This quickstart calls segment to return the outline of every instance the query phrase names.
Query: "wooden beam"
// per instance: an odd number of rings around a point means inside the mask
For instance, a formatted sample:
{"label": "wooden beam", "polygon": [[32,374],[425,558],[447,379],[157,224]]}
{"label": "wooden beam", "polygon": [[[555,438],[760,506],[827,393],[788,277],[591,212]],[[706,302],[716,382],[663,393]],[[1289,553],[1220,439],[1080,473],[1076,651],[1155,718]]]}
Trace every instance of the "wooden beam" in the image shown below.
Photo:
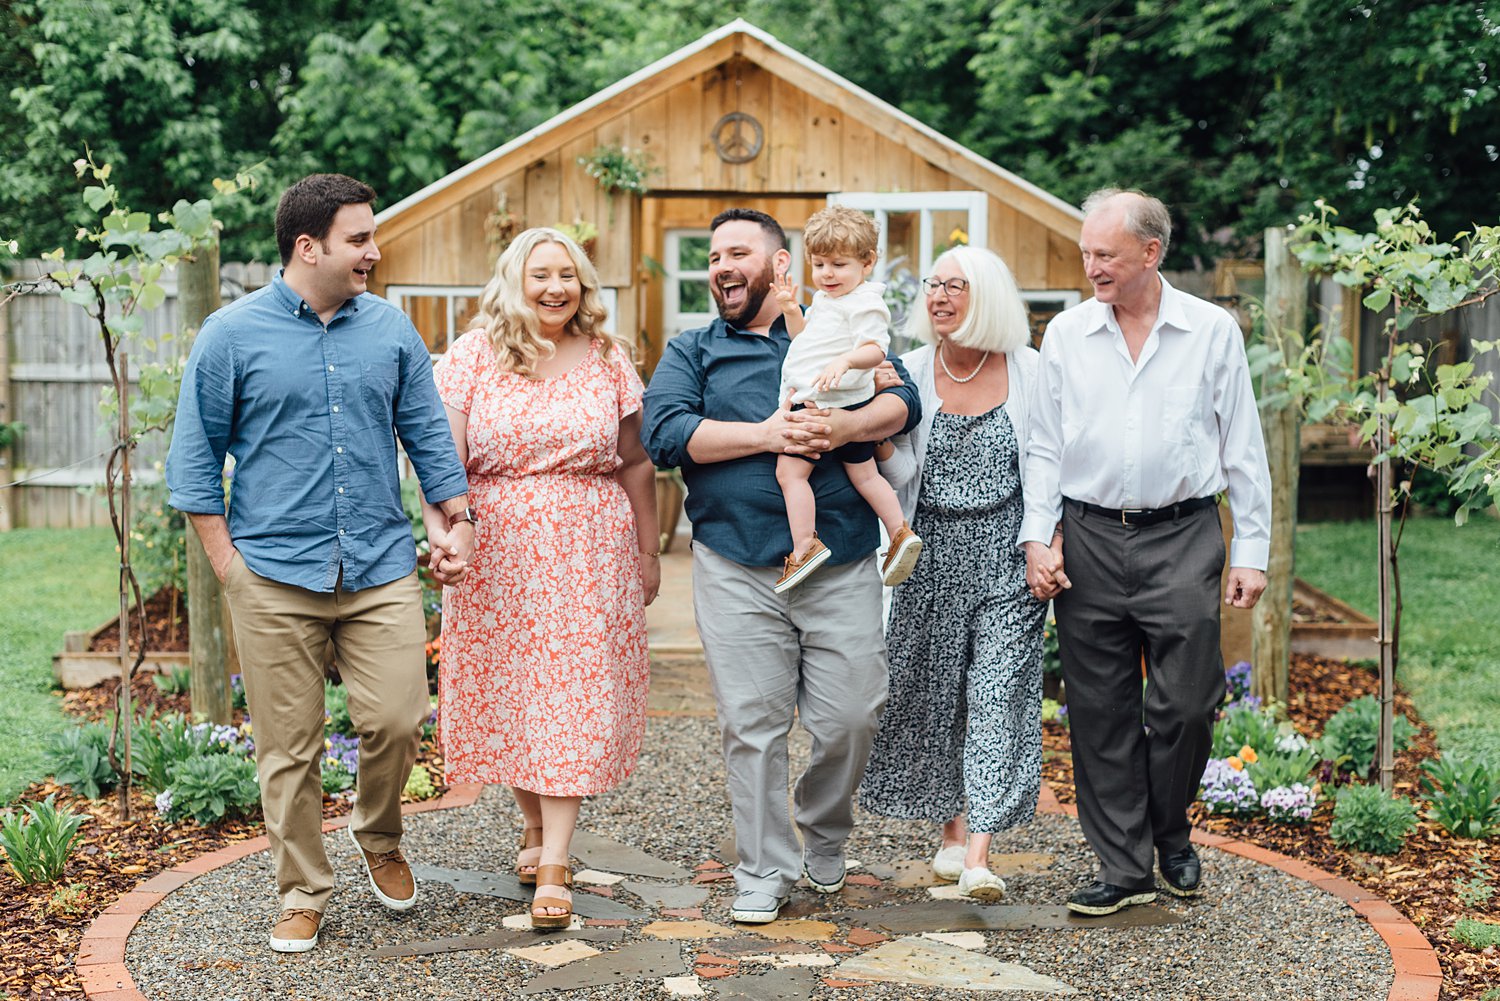
{"label": "wooden beam", "polygon": [[[226,636],[229,630],[227,608],[219,582],[201,541],[188,518],[186,527],[187,573],[191,687],[190,692],[191,713],[195,722],[230,723],[232,707],[228,681],[229,673]],[[178,266],[179,278],[178,303],[180,322],[188,333],[185,346],[190,346],[203,322],[220,304],[219,247],[216,240],[211,247],[197,249]]]}

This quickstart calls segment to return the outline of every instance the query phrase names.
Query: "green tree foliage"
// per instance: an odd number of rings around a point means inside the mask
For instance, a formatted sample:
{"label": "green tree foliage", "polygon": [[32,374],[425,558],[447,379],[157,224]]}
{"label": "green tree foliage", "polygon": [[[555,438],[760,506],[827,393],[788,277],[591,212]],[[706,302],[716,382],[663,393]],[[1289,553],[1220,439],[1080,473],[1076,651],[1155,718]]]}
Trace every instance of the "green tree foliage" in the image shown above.
{"label": "green tree foliage", "polygon": [[1002,0],[994,5],[971,67],[978,85],[978,108],[961,137],[981,152],[1070,200],[1104,184],[1140,185],[1158,193],[1179,212],[1178,267],[1192,254],[1215,258],[1253,241],[1257,233],[1308,210],[1317,197],[1337,198],[1353,218],[1368,217],[1376,207],[1420,197],[1427,217],[1449,232],[1500,214],[1500,170],[1495,143],[1500,127],[1495,68],[1500,62],[1500,38],[1482,3],[1456,4],[1446,0],[1149,0]]}
{"label": "green tree foliage", "polygon": [[1179,225],[1170,267],[1253,249],[1260,231],[1310,210],[1316,197],[1336,199],[1351,219],[1416,198],[1439,231],[1456,231],[1500,215],[1499,11],[1494,0],[862,0],[810,5],[796,0],[744,0],[729,7],[700,0],[538,0],[532,3],[417,0],[395,5],[353,5],[327,0],[17,0],[0,12],[0,169],[0,231],[23,234],[28,255],[63,242],[81,220],[68,218],[73,181],[63,167],[88,143],[133,183],[122,195],[130,204],[165,207],[237,169],[267,160],[266,184],[225,219],[225,257],[273,256],[264,220],[282,185],[309,170],[341,170],[369,181],[388,205],[733,17],[742,16],[928,124],[1070,201],[1103,184],[1145,185],[1173,205]]}

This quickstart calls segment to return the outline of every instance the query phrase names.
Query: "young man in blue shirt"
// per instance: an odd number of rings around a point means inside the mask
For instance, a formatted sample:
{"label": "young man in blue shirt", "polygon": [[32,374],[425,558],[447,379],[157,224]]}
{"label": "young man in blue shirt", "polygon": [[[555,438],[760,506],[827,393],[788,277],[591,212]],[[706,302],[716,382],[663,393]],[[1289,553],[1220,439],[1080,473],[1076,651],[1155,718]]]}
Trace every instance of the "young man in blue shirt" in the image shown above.
{"label": "young man in blue shirt", "polygon": [[[772,217],[749,209],[730,209],[713,220],[708,281],[721,317],[709,326],[671,339],[646,391],[643,438],[656,464],[680,467],[687,487],[686,509],[693,524],[693,587],[696,618],[715,694],[736,832],[738,894],[730,913],[737,922],[774,921],[799,876],[806,874],[815,891],[832,893],[844,886],[844,843],[853,827],[852,796],[863,773],[887,689],[876,518],[836,460],[821,459],[810,480],[817,500],[817,532],[834,556],[816,576],[780,596],[773,589],[791,542],[782,494],[775,477],[776,455],[786,452],[816,457],[848,441],[879,440],[906,430],[921,417],[916,389],[896,363],[902,382],[856,410],[784,410],[777,398],[782,362],[791,343],[771,284],[790,264],[784,233]],[[796,822],[787,810],[787,738],[795,712],[813,739],[811,762],[796,784]]]}
{"label": "young man in blue shirt", "polygon": [[[191,518],[228,599],[253,724],[263,807],[283,910],[269,938],[274,951],[303,952],[316,946],[321,915],[335,883],[321,837],[324,662],[330,645],[349,695],[349,711],[361,738],[357,802],[349,828],[378,900],[395,911],[414,906],[417,888],[400,850],[400,796],[417,754],[421,727],[429,712],[424,655],[425,633],[413,538],[400,502],[397,438],[411,460],[426,496],[437,501],[447,523],[427,525],[442,579],[457,583],[474,540],[465,479],[435,387],[427,348],[404,314],[365,288],[378,254],[371,188],[343,175],[319,173],[290,186],[277,204],[276,235],[284,269],[268,285],[220,309],[204,321],[186,366],[166,472],[171,504]],[[226,513],[223,472],[226,453],[234,457],[232,498]]]}

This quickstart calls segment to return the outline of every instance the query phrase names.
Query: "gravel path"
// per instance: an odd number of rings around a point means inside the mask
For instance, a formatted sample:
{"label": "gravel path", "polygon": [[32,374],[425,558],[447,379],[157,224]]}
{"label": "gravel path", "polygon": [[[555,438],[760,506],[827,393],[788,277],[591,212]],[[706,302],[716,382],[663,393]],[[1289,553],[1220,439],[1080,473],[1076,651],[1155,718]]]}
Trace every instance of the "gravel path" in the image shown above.
{"label": "gravel path", "polygon": [[[375,947],[495,931],[505,915],[523,913],[522,904],[425,883],[419,907],[404,916],[386,912],[370,897],[343,830],[326,836],[341,888],[331,902],[316,952],[282,957],[264,945],[276,908],[269,858],[263,853],[200,877],[146,913],[130,938],[126,961],[140,991],[151,1000],[509,998],[545,968],[495,949],[404,959],[379,959],[366,955]],[[1166,905],[1186,919],[1180,924],[1146,928],[986,932],[986,954],[1067,982],[1084,1000],[1288,999],[1369,1001],[1386,997],[1392,982],[1391,956],[1376,932],[1337,898],[1267,866],[1204,848],[1206,894]],[[622,788],[583,807],[582,827],[690,868],[710,857],[731,828],[716,728],[711,718],[653,716],[638,771]],[[405,845],[410,859],[432,865],[506,872],[512,862],[519,815],[505,790],[491,787],[472,808],[425,813],[408,818]],[[1057,856],[1049,873],[1008,878],[1008,904],[1057,905],[1092,870],[1092,858],[1073,819],[1047,815],[995,839],[994,852],[1040,852]],[[869,863],[928,857],[935,846],[927,825],[861,815],[848,854]],[[839,990],[822,984],[820,968],[812,998],[933,999],[991,996],[894,984]],[[569,999],[667,998],[659,979],[567,992]],[[727,924],[732,882],[711,883],[704,919]],[[831,898],[829,907],[843,932],[858,922],[858,910]],[[925,901],[925,889],[889,890],[891,904]],[[680,942],[686,975],[702,943]],[[793,762],[805,761],[806,739],[794,730]],[[626,930],[626,942],[640,940],[641,920]],[[1040,998],[1046,995],[1007,993],[1006,998]],[[622,892],[616,899],[636,906],[637,900]]]}

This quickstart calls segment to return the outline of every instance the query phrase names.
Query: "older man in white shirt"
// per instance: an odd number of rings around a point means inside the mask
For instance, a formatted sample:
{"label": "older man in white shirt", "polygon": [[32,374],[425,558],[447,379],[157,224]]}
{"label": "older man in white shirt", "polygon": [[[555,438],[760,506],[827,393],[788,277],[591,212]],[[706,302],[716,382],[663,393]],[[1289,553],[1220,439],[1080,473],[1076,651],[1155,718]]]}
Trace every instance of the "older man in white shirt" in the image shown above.
{"label": "older man in white shirt", "polygon": [[[1215,495],[1227,491],[1235,529],[1224,603],[1245,609],[1254,606],[1264,588],[1269,547],[1270,477],[1240,329],[1225,309],[1172,288],[1158,273],[1170,239],[1170,216],[1160,201],[1140,192],[1105,189],[1087,198],[1079,247],[1095,296],[1051,321],[1044,340],[1027,466],[1026,516],[1019,538],[1028,555],[1028,581],[1039,596],[1061,588],[1056,600],[1061,659],[1068,700],[1080,823],[1100,862],[1097,879],[1068,898],[1070,910],[1098,916],[1155,899],[1154,855],[1167,890],[1182,897],[1198,893],[1201,875],[1186,816],[1210,753],[1213,716],[1224,695],[1218,592],[1225,555]],[[1066,574],[1046,546],[1061,521]]]}

